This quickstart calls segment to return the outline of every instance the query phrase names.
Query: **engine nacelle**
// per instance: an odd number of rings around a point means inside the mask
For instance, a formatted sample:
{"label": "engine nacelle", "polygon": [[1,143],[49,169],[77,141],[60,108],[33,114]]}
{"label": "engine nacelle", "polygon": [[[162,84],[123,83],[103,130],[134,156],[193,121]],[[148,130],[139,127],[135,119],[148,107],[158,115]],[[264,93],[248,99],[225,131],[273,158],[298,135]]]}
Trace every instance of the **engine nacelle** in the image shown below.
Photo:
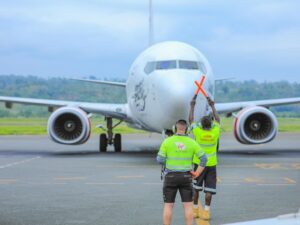
{"label": "engine nacelle", "polygon": [[236,138],[240,143],[245,144],[260,144],[269,142],[273,140],[277,134],[278,124],[277,120],[274,114],[269,110],[263,107],[257,106],[252,106],[246,108],[239,112],[236,118],[234,126],[234,133]]}
{"label": "engine nacelle", "polygon": [[81,144],[85,143],[88,139],[90,135],[91,129],[91,124],[86,112],[78,108],[74,107],[61,107],[51,114],[48,121],[48,133],[51,139],[56,142],[62,144],[72,145]]}

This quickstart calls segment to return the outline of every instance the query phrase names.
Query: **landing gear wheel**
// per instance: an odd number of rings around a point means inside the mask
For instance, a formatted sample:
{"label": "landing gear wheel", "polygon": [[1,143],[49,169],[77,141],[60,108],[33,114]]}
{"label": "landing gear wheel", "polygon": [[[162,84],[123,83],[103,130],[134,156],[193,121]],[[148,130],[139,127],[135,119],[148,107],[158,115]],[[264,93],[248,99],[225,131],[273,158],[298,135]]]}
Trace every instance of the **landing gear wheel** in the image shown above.
{"label": "landing gear wheel", "polygon": [[106,136],[106,134],[101,134],[99,140],[100,138],[99,148],[100,152],[106,152],[107,150],[108,140]]}
{"label": "landing gear wheel", "polygon": [[114,143],[115,152],[120,152],[122,151],[121,140],[121,134],[115,134],[114,141],[113,145]]}

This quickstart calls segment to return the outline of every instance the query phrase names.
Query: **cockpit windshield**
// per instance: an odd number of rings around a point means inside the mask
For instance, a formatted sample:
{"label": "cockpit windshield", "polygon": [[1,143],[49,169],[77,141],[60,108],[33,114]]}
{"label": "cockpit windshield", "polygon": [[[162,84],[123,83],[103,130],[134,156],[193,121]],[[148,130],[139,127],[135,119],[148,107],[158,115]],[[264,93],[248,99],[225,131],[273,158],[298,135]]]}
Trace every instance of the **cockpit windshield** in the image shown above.
{"label": "cockpit windshield", "polygon": [[194,61],[179,60],[178,63],[179,61],[179,68],[182,69],[198,70],[199,68],[198,62]]}
{"label": "cockpit windshield", "polygon": [[157,61],[156,64],[156,69],[160,70],[169,69],[176,69],[177,65],[176,60],[169,60],[167,61]]}
{"label": "cockpit windshield", "polygon": [[197,62],[198,61],[179,60],[167,60],[163,61],[152,61],[147,63],[144,69],[145,73],[148,74],[149,74],[156,70],[163,70],[178,69],[195,70],[199,70],[203,72],[204,73],[206,73],[206,71],[203,63]]}

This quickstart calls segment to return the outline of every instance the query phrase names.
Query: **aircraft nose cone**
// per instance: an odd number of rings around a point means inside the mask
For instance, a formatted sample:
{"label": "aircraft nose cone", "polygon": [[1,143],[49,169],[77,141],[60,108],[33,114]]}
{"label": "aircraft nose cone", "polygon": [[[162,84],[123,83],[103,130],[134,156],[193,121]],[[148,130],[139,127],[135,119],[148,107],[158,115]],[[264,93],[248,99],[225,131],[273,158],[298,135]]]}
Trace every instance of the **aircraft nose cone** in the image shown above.
{"label": "aircraft nose cone", "polygon": [[175,122],[179,119],[183,119],[187,120],[190,106],[190,102],[195,93],[197,89],[196,85],[194,83],[196,77],[182,76],[174,76],[167,80],[161,82],[161,94],[160,99],[161,107],[163,107],[166,114],[165,116],[169,118],[170,124]]}
{"label": "aircraft nose cone", "polygon": [[180,83],[177,83],[172,85],[172,87],[170,87],[167,94],[168,94],[168,103],[176,107],[176,106],[181,107],[189,103],[195,93],[195,90],[193,89],[197,89],[192,85],[194,83],[188,82],[184,82]]}

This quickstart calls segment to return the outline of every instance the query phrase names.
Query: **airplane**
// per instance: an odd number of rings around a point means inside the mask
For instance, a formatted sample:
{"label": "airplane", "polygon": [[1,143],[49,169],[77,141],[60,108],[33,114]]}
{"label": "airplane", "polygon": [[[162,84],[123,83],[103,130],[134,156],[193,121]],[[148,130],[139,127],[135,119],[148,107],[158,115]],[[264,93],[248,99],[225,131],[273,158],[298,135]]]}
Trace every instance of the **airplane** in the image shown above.
{"label": "airplane", "polygon": [[[121,134],[114,134],[113,129],[123,121],[131,127],[152,132],[164,132],[172,127],[177,119],[187,119],[190,102],[196,91],[195,80],[200,80],[202,73],[206,76],[203,88],[212,99],[214,99],[215,81],[211,66],[205,56],[197,49],[186,43],[174,41],[168,41],[155,44],[143,51],[134,61],[129,71],[128,79],[126,83],[95,80],[81,80],[126,88],[127,104],[111,104],[41,99],[0,96],[0,101],[5,103],[6,108],[11,108],[14,103],[45,106],[52,112],[48,120],[48,135],[55,142],[67,145],[76,145],[85,143],[89,138],[91,131],[90,117],[94,114],[102,114],[106,120],[106,132],[100,135],[99,152],[107,152],[107,145],[113,145],[116,152],[120,152],[122,148]],[[217,111],[221,114],[235,115],[234,132],[237,141],[244,144],[260,144],[272,141],[277,134],[278,124],[276,117],[268,108],[272,106],[300,103],[300,97],[296,98],[289,98],[251,101],[224,103],[215,103]],[[198,96],[195,111],[195,120],[199,121],[201,117],[209,113],[209,107],[204,96]],[[113,119],[120,120],[117,124],[113,125]]]}

